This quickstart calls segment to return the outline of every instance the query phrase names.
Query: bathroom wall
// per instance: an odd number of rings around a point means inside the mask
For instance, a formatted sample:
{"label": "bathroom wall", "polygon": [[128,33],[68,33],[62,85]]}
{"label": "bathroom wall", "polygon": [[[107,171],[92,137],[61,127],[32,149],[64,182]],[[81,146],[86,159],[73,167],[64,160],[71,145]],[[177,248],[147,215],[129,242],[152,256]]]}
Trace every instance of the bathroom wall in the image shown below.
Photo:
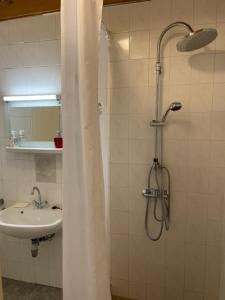
{"label": "bathroom wall", "polygon": [[[225,5],[223,0],[153,0],[148,2],[104,8],[104,22],[110,32],[110,109],[111,122],[110,141],[110,175],[112,260],[111,275],[113,294],[140,300],[194,300],[217,300],[219,295],[224,198],[225,166]],[[170,169],[172,182],[171,215],[170,231],[164,233],[160,241],[154,243],[146,238],[144,230],[144,220],[146,201],[140,193],[146,185],[147,174],[153,155],[153,131],[149,126],[149,121],[153,118],[155,81],[154,69],[157,39],[162,29],[170,23],[178,20],[189,22],[194,28],[205,27],[216,27],[219,35],[216,41],[203,49],[195,52],[181,54],[176,51],[176,42],[180,34],[184,34],[182,29],[171,31],[165,40],[163,55],[163,110],[173,101],[178,100],[183,103],[183,110],[170,114],[164,137],[164,164]]]}
{"label": "bathroom wall", "polygon": [[[0,23],[0,95],[43,94],[60,93],[60,25],[59,14],[47,15],[7,21]],[[8,142],[8,132],[5,120],[7,119],[5,104],[1,100],[0,108],[0,198],[4,198],[7,207],[15,202],[22,201],[28,201],[33,199],[30,194],[33,186],[36,185],[40,188],[43,198],[47,200],[51,203],[61,203],[62,199],[61,190],[61,177],[62,161],[60,155],[55,156],[51,156],[16,153],[9,153],[4,149]],[[0,238],[0,246],[2,275],[10,278],[61,287],[62,283],[61,278],[62,273],[61,266],[62,246],[61,235],[59,232],[52,241],[41,244],[39,250],[39,256],[36,258],[32,258],[30,252],[30,241],[17,239],[1,235]],[[27,114],[23,108],[20,112],[24,112],[24,120]]]}

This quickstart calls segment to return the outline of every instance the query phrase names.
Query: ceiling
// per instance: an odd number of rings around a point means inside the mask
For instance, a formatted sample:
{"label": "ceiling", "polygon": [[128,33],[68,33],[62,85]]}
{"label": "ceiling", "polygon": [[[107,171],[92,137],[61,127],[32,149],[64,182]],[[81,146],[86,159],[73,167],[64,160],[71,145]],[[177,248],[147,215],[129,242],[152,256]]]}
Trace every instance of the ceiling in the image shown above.
{"label": "ceiling", "polygon": [[[33,15],[58,11],[60,10],[60,0],[0,0],[0,20],[4,20],[21,17]],[[144,0],[103,0],[105,5],[121,4],[126,3],[137,2],[146,1]]]}

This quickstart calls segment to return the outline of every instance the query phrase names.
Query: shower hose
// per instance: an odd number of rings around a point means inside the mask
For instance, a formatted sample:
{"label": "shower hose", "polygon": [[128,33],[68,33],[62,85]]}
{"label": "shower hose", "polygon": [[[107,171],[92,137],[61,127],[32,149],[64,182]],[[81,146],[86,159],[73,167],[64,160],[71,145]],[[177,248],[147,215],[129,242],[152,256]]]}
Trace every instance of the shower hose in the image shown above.
{"label": "shower hose", "polygon": [[[159,240],[162,234],[164,225],[167,231],[169,228],[169,224],[170,202],[170,176],[169,172],[167,168],[159,164],[158,160],[154,159],[151,167],[149,171],[147,183],[147,196],[145,192],[145,196],[147,200],[145,218],[145,231],[148,237],[153,241]],[[151,207],[151,202],[153,202],[153,207],[152,211],[154,220],[159,224],[159,231],[156,235],[152,235],[149,223],[149,218]],[[164,190],[164,178],[166,174],[167,180],[167,186]],[[153,186],[153,179],[156,182]]]}

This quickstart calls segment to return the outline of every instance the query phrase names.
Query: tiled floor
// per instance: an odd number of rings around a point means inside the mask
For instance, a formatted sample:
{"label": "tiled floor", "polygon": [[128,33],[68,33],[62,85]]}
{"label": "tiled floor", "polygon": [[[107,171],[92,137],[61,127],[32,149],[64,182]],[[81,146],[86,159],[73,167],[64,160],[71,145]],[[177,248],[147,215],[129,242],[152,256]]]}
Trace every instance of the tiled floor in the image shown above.
{"label": "tiled floor", "polygon": [[[3,284],[4,300],[62,300],[63,298],[62,293],[62,289],[46,286],[35,284],[4,278],[3,279]],[[129,300],[129,299],[116,296],[112,296],[112,300]]]}
{"label": "tiled floor", "polygon": [[61,300],[63,299],[62,294],[62,290],[58,288],[55,288],[46,286],[18,281],[10,279],[3,278],[3,286],[4,300]]}

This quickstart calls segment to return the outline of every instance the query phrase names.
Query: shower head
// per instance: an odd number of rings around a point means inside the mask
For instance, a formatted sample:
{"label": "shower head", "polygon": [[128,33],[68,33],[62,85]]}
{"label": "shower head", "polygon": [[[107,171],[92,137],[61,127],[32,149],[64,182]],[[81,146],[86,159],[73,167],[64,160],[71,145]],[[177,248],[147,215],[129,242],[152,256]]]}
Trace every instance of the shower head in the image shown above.
{"label": "shower head", "polygon": [[180,110],[182,108],[182,104],[179,102],[174,102],[170,104],[169,109],[169,110],[174,111]]}
{"label": "shower head", "polygon": [[178,51],[183,52],[193,51],[201,48],[204,47],[210,43],[215,40],[218,34],[216,29],[212,28],[204,28],[194,31],[193,31],[188,34],[179,41],[178,40],[177,47],[176,45]]}
{"label": "shower head", "polygon": [[182,108],[182,104],[179,102],[172,102],[169,106],[165,113],[164,114],[162,118],[162,121],[160,122],[165,122],[170,111],[177,111],[181,109]]}

